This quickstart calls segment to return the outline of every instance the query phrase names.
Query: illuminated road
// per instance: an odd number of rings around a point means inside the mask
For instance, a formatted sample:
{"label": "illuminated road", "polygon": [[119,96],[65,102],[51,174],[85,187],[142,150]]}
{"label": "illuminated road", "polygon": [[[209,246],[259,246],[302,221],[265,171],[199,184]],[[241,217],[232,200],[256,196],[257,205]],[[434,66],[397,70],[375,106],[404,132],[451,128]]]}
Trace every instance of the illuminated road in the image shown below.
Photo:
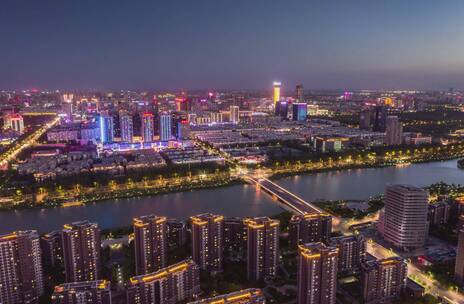
{"label": "illuminated road", "polygon": [[14,146],[8,150],[0,156],[0,170],[7,170],[9,161],[15,160],[18,155],[25,149],[35,144],[40,137],[59,122],[60,118],[56,117],[51,121],[40,128],[20,142],[14,143]]}
{"label": "illuminated road", "polygon": [[[408,262],[408,276],[416,279],[421,282],[421,286],[425,284],[427,293],[429,293],[435,296],[439,296],[450,303],[456,304],[460,303],[464,303],[464,294],[449,290],[443,287],[436,281],[432,279],[419,269],[412,263]],[[374,242],[373,240],[369,240],[367,244],[367,252],[375,257],[380,259],[395,256],[402,256],[389,249],[388,249],[379,244]]]}

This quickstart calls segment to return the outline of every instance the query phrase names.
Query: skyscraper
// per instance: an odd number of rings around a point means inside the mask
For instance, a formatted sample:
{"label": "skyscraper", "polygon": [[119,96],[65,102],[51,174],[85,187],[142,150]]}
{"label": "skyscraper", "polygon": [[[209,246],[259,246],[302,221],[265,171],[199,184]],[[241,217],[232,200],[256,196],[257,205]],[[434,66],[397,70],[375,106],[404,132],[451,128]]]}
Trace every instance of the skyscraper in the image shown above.
{"label": "skyscraper", "polygon": [[332,218],[329,214],[325,214],[315,213],[316,214],[293,215],[290,220],[289,225],[289,231],[290,241],[294,246],[300,243],[307,244],[305,243],[319,242],[323,241],[324,242],[328,241],[331,233],[332,227]]}
{"label": "skyscraper", "polygon": [[249,280],[256,281],[274,277],[276,276],[279,256],[279,221],[271,219],[267,217],[260,217],[258,218],[251,218],[243,220],[247,230],[247,275]]}
{"label": "skyscraper", "polygon": [[98,280],[101,276],[101,266],[100,253],[101,247],[100,230],[97,224],[86,221],[82,221],[64,225],[64,229],[62,231],[63,251],[65,266],[66,282],[92,281]]}
{"label": "skyscraper", "polygon": [[273,85],[273,100],[275,107],[280,100],[281,96],[281,82],[274,82]]}
{"label": "skyscraper", "polygon": [[298,84],[296,87],[296,99],[298,103],[304,103],[304,89],[302,84]]}
{"label": "skyscraper", "polygon": [[111,304],[111,296],[110,281],[99,280],[97,281],[75,282],[62,284],[55,287],[54,292],[52,295],[51,302],[53,304],[79,304],[83,303],[102,304]]}
{"label": "skyscraper", "polygon": [[229,252],[237,252],[244,253],[246,249],[247,228],[242,218],[232,217],[234,218],[226,217],[224,221],[224,249]]}
{"label": "skyscraper", "polygon": [[160,134],[160,141],[168,141],[171,139],[172,135],[171,116],[171,114],[167,112],[164,112],[160,114],[160,126],[159,130]]}
{"label": "skyscraper", "polygon": [[194,262],[203,270],[213,272],[222,271],[223,249],[224,216],[208,214],[202,214],[200,215],[191,217],[192,241],[192,254]]}
{"label": "skyscraper", "polygon": [[386,120],[387,114],[388,112],[386,107],[384,106],[376,106],[374,110],[374,118],[373,131],[376,132],[385,132],[386,124]]}
{"label": "skyscraper", "polygon": [[458,235],[458,243],[456,255],[455,270],[455,279],[456,281],[461,287],[464,286],[464,229],[460,229]]}
{"label": "skyscraper", "polygon": [[251,289],[246,289],[238,291],[223,295],[221,295],[211,298],[201,300],[188,303],[191,304],[266,304],[266,300],[265,297],[260,289],[250,288]]}
{"label": "skyscraper", "polygon": [[393,257],[381,260],[371,260],[362,264],[362,272],[361,279],[363,299],[365,304],[376,303],[388,303],[388,301],[399,296],[406,286],[407,272],[407,265],[405,261],[398,257]]}
{"label": "skyscraper", "polygon": [[239,123],[240,118],[239,107],[237,106],[230,106],[230,121],[233,123]]}
{"label": "skyscraper", "polygon": [[292,120],[295,121],[299,121],[301,122],[306,121],[307,117],[307,104],[305,103],[293,103],[292,106]]}
{"label": "skyscraper", "polygon": [[297,286],[297,304],[336,304],[338,249],[335,247],[329,247],[319,242],[317,243],[310,243],[298,246],[298,263]]}
{"label": "skyscraper", "polygon": [[359,119],[359,128],[362,130],[369,130],[371,129],[372,119],[372,114],[373,114],[371,109],[367,108],[368,109],[364,109],[360,112]]}
{"label": "skyscraper", "polygon": [[49,267],[55,267],[53,266],[63,265],[63,261],[62,240],[61,231],[53,231],[46,234],[40,238],[40,245],[42,253],[42,257],[45,265]]}
{"label": "skyscraper", "polygon": [[114,141],[114,128],[113,117],[107,112],[102,112],[100,115],[99,119],[100,137],[100,141],[103,143],[110,143]]}
{"label": "skyscraper", "polygon": [[0,303],[4,304],[29,303],[37,303],[39,298],[43,293],[44,286],[40,250],[39,237],[36,231],[17,231],[12,233],[4,235],[0,235]]}
{"label": "skyscraper", "polygon": [[388,116],[386,119],[386,136],[385,143],[388,145],[399,145],[402,143],[402,139],[403,131],[402,125],[397,116]]}
{"label": "skyscraper", "polygon": [[280,116],[282,119],[286,119],[288,115],[288,105],[287,101],[280,101],[275,104],[275,114],[276,116]]}
{"label": "skyscraper", "polygon": [[385,240],[400,249],[412,249],[421,247],[425,244],[428,234],[428,192],[420,188],[404,185],[392,185],[387,187],[385,195],[385,201],[384,224],[383,231]]}
{"label": "skyscraper", "polygon": [[347,236],[334,237],[330,239],[329,244],[330,246],[338,248],[339,255],[338,256],[338,272],[347,274],[350,273],[354,273],[359,271],[361,267],[361,263],[365,260],[366,254],[366,241],[364,237],[360,234],[357,235]]}
{"label": "skyscraper", "polygon": [[120,120],[121,140],[124,142],[132,143],[133,141],[133,136],[134,132],[133,127],[133,119],[131,115],[126,112],[120,112],[120,117],[119,115]]}
{"label": "skyscraper", "polygon": [[141,216],[143,217],[134,218],[133,223],[135,239],[135,253],[136,271],[137,275],[154,272],[166,266],[167,244],[167,236],[166,217],[161,217],[153,215]]}
{"label": "skyscraper", "polygon": [[154,117],[152,113],[144,113],[142,114],[141,123],[142,123],[141,128],[141,133],[143,142],[151,142],[153,141],[154,133]]}
{"label": "skyscraper", "polygon": [[186,260],[155,272],[130,278],[130,283],[127,289],[127,304],[151,304],[156,303],[173,304],[190,299],[199,294],[200,290],[199,269],[197,265],[192,260]]}

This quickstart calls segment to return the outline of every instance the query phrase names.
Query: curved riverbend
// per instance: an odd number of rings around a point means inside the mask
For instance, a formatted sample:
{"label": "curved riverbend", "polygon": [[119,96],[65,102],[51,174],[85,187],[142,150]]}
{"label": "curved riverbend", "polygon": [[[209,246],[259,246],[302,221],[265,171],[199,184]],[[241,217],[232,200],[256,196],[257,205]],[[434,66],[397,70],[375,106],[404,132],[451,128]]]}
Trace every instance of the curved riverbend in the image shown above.
{"label": "curved riverbend", "polygon": [[[249,185],[234,185],[229,187],[198,190],[147,197],[103,201],[78,207],[43,209],[29,209],[0,212],[0,233],[23,229],[38,229],[41,233],[60,228],[65,223],[86,219],[100,223],[101,228],[111,228],[130,225],[133,217],[151,213],[155,213],[173,218],[186,219],[190,215],[206,212],[220,213],[229,216],[247,216],[270,215],[276,214],[282,210],[268,195]],[[383,192],[386,184],[393,183],[405,183],[420,186],[424,186],[441,181],[458,184],[464,184],[464,171],[457,168],[457,160],[439,162],[416,164],[401,168],[391,167],[384,168],[358,169],[320,173],[287,177],[277,180],[278,183],[306,200],[329,199],[363,199]]]}

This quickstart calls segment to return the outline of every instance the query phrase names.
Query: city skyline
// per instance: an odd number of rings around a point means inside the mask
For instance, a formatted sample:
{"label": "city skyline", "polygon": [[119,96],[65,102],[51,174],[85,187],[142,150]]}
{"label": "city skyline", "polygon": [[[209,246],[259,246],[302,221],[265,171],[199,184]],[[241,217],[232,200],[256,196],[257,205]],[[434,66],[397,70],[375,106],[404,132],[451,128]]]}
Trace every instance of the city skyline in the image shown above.
{"label": "city skyline", "polygon": [[18,89],[36,88],[89,89],[103,90],[118,89],[215,89],[266,89],[271,81],[280,80],[292,87],[301,82],[309,89],[433,89],[462,88],[464,59],[458,54],[463,45],[456,37],[462,36],[464,27],[459,13],[464,9],[463,2],[451,0],[444,5],[435,1],[390,1],[386,3],[332,1],[328,3],[313,1],[292,1],[284,3],[272,3],[261,1],[208,2],[195,3],[181,1],[174,3],[158,3],[143,1],[138,4],[81,1],[77,3],[57,3],[53,1],[29,2],[5,1],[0,17],[0,33],[6,42],[0,52],[0,64],[4,67],[0,73],[0,82],[5,88]]}

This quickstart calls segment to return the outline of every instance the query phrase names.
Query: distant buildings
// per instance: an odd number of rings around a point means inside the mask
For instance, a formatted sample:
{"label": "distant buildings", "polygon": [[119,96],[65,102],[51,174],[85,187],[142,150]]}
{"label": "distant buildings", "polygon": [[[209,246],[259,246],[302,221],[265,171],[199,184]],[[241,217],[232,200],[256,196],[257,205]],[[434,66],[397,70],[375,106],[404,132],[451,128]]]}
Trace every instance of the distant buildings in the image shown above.
{"label": "distant buildings", "polygon": [[82,221],[64,225],[64,229],[62,230],[63,250],[66,278],[66,282],[94,281],[100,279],[101,275],[101,266],[100,253],[101,247],[100,230],[97,224],[86,221]]}
{"label": "distant buildings", "polygon": [[127,299],[126,303],[131,304],[151,304],[155,303],[172,304],[191,299],[200,293],[199,268],[192,260],[187,260],[162,269],[156,272],[138,276],[131,278],[127,291]]}
{"label": "distant buildings", "polygon": [[133,141],[134,132],[133,128],[133,117],[129,114],[126,112],[121,112],[119,117],[120,121],[121,141],[129,143],[132,143]]}
{"label": "distant buildings", "polygon": [[100,280],[98,281],[93,281],[79,282],[67,283],[56,286],[52,295],[51,302],[53,304],[79,304],[83,303],[102,304],[111,304],[111,295],[110,282],[108,281]]}
{"label": "distant buildings", "polygon": [[345,236],[335,237],[331,238],[329,242],[330,246],[338,248],[338,272],[347,274],[348,273],[352,273],[359,272],[361,267],[361,263],[365,260],[366,256],[366,240],[362,235],[358,234],[358,235],[349,236]]}
{"label": "distant buildings", "polygon": [[275,115],[279,117],[284,120],[285,119],[287,119],[288,113],[288,108],[289,106],[287,101],[278,101],[275,105]]}
{"label": "distant buildings", "polygon": [[274,82],[273,85],[273,99],[274,105],[275,107],[280,100],[281,96],[281,82]]}
{"label": "distant buildings", "polygon": [[160,132],[160,141],[167,141],[171,140],[172,134],[172,129],[171,122],[172,118],[170,113],[164,112],[165,113],[161,113],[159,117],[160,121],[159,134]]}
{"label": "distant buildings", "polygon": [[301,122],[306,121],[307,117],[307,104],[305,103],[293,103],[292,106],[292,120],[295,121],[299,121]]}
{"label": "distant buildings", "polygon": [[191,217],[192,243],[192,255],[195,262],[201,269],[214,273],[222,270],[223,250],[224,217],[219,215],[207,214],[209,213]]}
{"label": "distant buildings", "polygon": [[407,265],[405,261],[398,257],[394,257],[381,260],[371,260],[362,264],[362,277],[361,275],[362,292],[364,303],[368,304],[375,303],[387,303],[391,300],[399,296],[404,290],[406,286],[407,272]]}
{"label": "distant buildings", "polygon": [[387,108],[384,106],[376,106],[374,109],[373,131],[376,132],[385,132],[386,128],[386,120],[388,113]]}
{"label": "distant buildings", "polygon": [[329,247],[320,242],[318,243],[311,243],[298,246],[298,262],[297,285],[297,304],[336,304],[338,249],[335,247]]}
{"label": "distant buildings", "polygon": [[315,242],[324,242],[328,241],[331,233],[332,223],[332,217],[327,214],[320,214],[315,214],[293,215],[290,220],[289,225],[289,231],[290,243],[296,246],[298,244],[303,243],[303,244]]}
{"label": "distant buildings", "polygon": [[302,84],[298,84],[297,86],[296,84],[296,98],[297,102],[302,103],[305,101],[304,98],[304,88]]}
{"label": "distant buildings", "polygon": [[101,112],[99,119],[100,137],[100,141],[103,143],[110,143],[114,141],[114,126],[113,117],[109,114],[107,112],[103,112],[102,114]]}
{"label": "distant buildings", "polygon": [[19,114],[15,113],[7,113],[3,118],[4,125],[4,129],[10,129],[20,134],[24,134],[24,121],[23,117]]}
{"label": "distant buildings", "polygon": [[386,134],[385,143],[390,146],[393,145],[400,145],[402,142],[403,134],[403,130],[402,125],[397,116],[388,116],[386,120]]}
{"label": "distant buildings", "polygon": [[135,248],[136,275],[154,272],[166,266],[167,254],[167,232],[166,217],[161,217],[153,215],[149,215],[136,218],[133,220]]}
{"label": "distant buildings", "polygon": [[359,119],[359,128],[362,130],[371,130],[372,120],[372,118],[373,114],[371,109],[367,108],[368,109],[364,109],[360,112]]}
{"label": "distant buildings", "polygon": [[252,289],[246,289],[238,291],[223,295],[188,303],[191,304],[265,304],[266,302],[265,297],[260,289],[250,288]]}
{"label": "distant buildings", "polygon": [[141,119],[142,123],[141,130],[142,138],[143,142],[153,142],[154,132],[154,117],[152,113],[143,113]]}
{"label": "distant buildings", "polygon": [[18,231],[4,235],[0,235],[0,303],[8,304],[25,303],[37,303],[44,290],[44,284],[39,239],[39,237],[36,231]]}
{"label": "distant buildings", "polygon": [[460,229],[458,233],[458,243],[456,255],[455,270],[455,279],[458,284],[462,287],[464,286],[464,229]]}
{"label": "distant buildings", "polygon": [[405,250],[422,247],[425,243],[428,235],[428,192],[422,189],[415,187],[403,185],[392,185],[387,187],[385,195],[385,207],[383,229],[384,239],[396,247]]}
{"label": "distant buildings", "polygon": [[252,218],[243,220],[247,230],[247,275],[249,280],[256,281],[274,277],[276,276],[279,257],[279,221],[271,219],[267,217],[260,217],[258,218]]}
{"label": "distant buildings", "polygon": [[348,141],[348,138],[343,137],[323,136],[319,136],[314,139],[314,147],[316,151],[325,153],[326,152],[337,152],[343,149],[343,143]]}
{"label": "distant buildings", "polygon": [[239,123],[240,119],[240,115],[239,108],[238,106],[230,106],[230,121],[233,123]]}

